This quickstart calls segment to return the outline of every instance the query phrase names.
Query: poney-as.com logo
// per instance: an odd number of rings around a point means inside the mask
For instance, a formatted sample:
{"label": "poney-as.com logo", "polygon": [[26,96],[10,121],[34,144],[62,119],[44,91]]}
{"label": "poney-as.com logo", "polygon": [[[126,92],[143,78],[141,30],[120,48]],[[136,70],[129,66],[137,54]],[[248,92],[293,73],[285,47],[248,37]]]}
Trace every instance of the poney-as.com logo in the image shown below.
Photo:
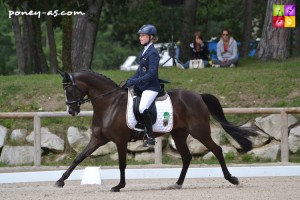
{"label": "poney-as.com logo", "polygon": [[296,17],[296,8],[295,4],[290,4],[286,5],[276,4],[277,5],[273,5],[273,27],[278,28],[294,28],[296,24],[295,22],[296,20],[295,15]]}

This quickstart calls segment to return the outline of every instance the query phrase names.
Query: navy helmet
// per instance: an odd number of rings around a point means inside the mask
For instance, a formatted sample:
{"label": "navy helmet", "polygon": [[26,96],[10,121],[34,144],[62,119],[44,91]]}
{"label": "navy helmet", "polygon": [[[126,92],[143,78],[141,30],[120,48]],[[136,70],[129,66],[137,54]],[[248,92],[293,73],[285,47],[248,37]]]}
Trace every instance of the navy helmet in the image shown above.
{"label": "navy helmet", "polygon": [[143,34],[154,35],[152,36],[157,37],[157,30],[155,26],[151,24],[145,24],[147,25],[143,25],[138,31],[137,34]]}

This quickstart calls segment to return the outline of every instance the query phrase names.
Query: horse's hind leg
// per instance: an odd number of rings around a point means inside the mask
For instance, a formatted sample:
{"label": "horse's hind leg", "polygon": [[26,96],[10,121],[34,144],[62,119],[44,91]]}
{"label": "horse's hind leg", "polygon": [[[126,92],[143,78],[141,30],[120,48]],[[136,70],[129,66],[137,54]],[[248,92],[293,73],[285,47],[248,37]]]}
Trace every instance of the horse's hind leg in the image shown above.
{"label": "horse's hind leg", "polygon": [[188,134],[184,132],[186,131],[184,130],[178,130],[176,131],[172,131],[171,135],[174,140],[177,150],[180,153],[183,164],[181,172],[179,178],[176,183],[177,184],[172,187],[175,189],[180,189],[182,186],[185,179],[186,174],[188,170],[192,156],[188,148],[186,141]]}
{"label": "horse's hind leg", "polygon": [[231,183],[237,185],[239,184],[238,178],[235,177],[230,174],[226,165],[224,157],[222,152],[222,148],[215,143],[212,139],[211,137],[210,128],[209,128],[204,131],[198,133],[201,133],[201,135],[197,134],[198,135],[193,134],[191,135],[195,138],[199,140],[202,144],[206,146],[208,150],[209,150],[215,155],[219,162],[221,166],[224,176],[224,178],[230,182]]}
{"label": "horse's hind leg", "polygon": [[85,158],[92,154],[96,149],[102,145],[106,144],[109,141],[103,141],[96,138],[92,136],[88,144],[83,151],[79,154],[77,156],[65,173],[62,176],[56,183],[55,186],[58,187],[63,187],[65,183],[64,182],[70,175],[77,165],[82,162]]}

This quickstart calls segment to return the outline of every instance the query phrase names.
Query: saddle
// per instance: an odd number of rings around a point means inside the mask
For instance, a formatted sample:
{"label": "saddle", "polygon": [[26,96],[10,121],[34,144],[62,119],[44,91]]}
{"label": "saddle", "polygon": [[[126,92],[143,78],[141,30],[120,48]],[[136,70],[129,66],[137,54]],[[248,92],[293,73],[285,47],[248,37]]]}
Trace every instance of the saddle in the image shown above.
{"label": "saddle", "polygon": [[[153,125],[156,122],[157,118],[157,111],[155,103],[155,101],[162,101],[166,99],[167,98],[167,94],[164,88],[164,84],[160,83],[161,89],[158,94],[155,100],[150,106],[148,110],[150,114],[152,122]],[[142,93],[138,88],[134,87],[133,92],[134,92],[133,105],[133,112],[136,119],[140,122],[142,118],[141,114],[139,112],[139,106],[141,98],[141,95]]]}
{"label": "saddle", "polygon": [[[142,134],[144,134],[143,128],[144,130],[144,126],[142,123],[142,116],[139,112],[139,106],[141,98],[142,92],[136,87],[134,87],[131,91],[133,98],[133,105],[132,110],[133,108],[133,113],[135,117],[138,122],[136,125],[132,135],[130,141],[137,141],[141,135]],[[162,101],[167,99],[168,98],[168,94],[166,92],[164,88],[164,84],[160,83],[161,88],[155,100],[148,109],[148,111],[149,111],[152,123],[153,126],[157,120],[157,110],[155,102],[158,101]]]}

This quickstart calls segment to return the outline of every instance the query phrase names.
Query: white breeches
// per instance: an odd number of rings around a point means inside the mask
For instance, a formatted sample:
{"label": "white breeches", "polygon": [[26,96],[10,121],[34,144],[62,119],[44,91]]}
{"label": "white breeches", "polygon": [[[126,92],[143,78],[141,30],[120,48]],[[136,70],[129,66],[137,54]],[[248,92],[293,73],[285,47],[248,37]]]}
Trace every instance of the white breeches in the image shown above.
{"label": "white breeches", "polygon": [[154,91],[148,90],[144,90],[146,91],[142,91],[144,92],[142,93],[140,102],[139,109],[140,114],[142,114],[144,111],[145,110],[149,108],[152,103],[155,99],[158,94],[159,93]]}

